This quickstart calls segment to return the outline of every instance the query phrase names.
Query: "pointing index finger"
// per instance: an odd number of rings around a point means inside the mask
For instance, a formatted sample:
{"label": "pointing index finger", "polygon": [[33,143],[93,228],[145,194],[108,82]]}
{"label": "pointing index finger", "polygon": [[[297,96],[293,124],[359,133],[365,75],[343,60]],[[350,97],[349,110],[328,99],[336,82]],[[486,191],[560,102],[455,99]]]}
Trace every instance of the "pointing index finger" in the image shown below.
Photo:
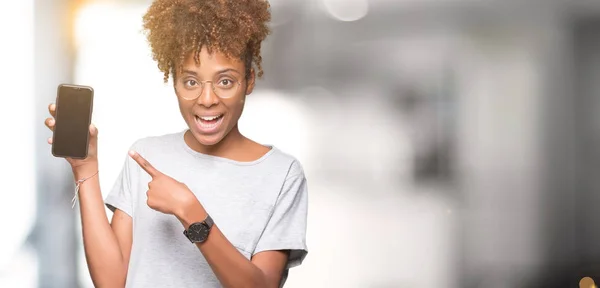
{"label": "pointing index finger", "polygon": [[147,172],[151,177],[155,177],[159,175],[161,171],[159,171],[155,168],[145,159],[138,153],[134,151],[129,151],[129,155],[139,164],[141,168]]}

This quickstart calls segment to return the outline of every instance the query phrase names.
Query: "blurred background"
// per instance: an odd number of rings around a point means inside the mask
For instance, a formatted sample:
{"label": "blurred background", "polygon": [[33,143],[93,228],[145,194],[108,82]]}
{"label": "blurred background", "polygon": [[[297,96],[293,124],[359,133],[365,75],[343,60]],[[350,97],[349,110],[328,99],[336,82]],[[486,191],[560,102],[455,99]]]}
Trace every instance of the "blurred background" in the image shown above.
{"label": "blurred background", "polygon": [[[258,142],[275,145],[296,157],[305,165],[310,192],[308,240],[309,254],[303,266],[292,269],[287,287],[399,288],[404,287],[577,287],[580,279],[586,275],[600,281],[600,221],[595,207],[600,204],[600,63],[600,0],[272,0],[273,33],[263,47],[265,76],[247,102],[239,128]],[[90,85],[95,89],[94,122],[99,128],[101,186],[105,197],[116,178],[128,147],[138,138],[184,130],[172,86],[164,84],[142,33],[141,18],[151,0],[2,0],[0,7],[0,94],[3,100],[0,173],[2,180],[0,219],[0,287],[92,287],[83,252],[78,212],[69,206],[73,191],[72,175],[65,161],[52,157],[46,139],[52,135],[43,124],[59,83]]]}

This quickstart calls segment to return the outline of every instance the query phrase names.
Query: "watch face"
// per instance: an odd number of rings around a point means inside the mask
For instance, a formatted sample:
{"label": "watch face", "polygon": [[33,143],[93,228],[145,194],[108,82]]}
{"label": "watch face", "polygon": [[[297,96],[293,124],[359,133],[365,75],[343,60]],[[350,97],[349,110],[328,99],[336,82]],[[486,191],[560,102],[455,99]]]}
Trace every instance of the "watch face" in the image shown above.
{"label": "watch face", "polygon": [[201,223],[194,223],[189,227],[188,232],[188,237],[191,241],[196,242],[201,242],[205,241],[208,236],[209,230],[206,226]]}

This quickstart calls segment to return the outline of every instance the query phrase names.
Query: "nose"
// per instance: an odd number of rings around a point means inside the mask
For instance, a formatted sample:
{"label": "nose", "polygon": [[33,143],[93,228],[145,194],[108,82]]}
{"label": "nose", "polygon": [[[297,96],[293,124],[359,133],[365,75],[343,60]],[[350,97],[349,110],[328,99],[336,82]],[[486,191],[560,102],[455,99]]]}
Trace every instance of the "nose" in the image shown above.
{"label": "nose", "polygon": [[199,96],[197,100],[197,104],[204,106],[208,108],[219,103],[219,99],[217,95],[215,93],[212,86],[212,82],[205,82],[203,86],[202,87],[202,92],[200,96]]}

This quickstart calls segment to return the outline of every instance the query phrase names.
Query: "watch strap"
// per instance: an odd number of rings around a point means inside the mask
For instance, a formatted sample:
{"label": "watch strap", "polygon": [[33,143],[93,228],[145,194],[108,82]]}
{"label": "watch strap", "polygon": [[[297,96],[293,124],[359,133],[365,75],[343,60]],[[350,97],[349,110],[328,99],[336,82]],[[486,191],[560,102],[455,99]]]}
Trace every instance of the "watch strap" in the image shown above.
{"label": "watch strap", "polygon": [[204,223],[208,228],[210,230],[214,224],[214,222],[212,218],[208,213],[206,219],[201,223]]}

